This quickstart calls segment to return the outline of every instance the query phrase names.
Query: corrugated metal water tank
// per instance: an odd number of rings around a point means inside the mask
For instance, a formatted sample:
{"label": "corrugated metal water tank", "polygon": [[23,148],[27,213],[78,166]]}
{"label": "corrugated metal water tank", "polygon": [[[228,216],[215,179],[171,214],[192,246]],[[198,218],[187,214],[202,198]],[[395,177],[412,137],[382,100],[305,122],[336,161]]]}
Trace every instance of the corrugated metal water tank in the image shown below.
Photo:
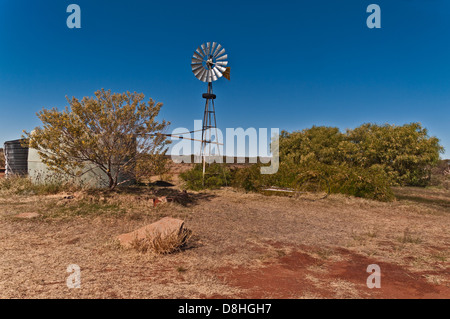
{"label": "corrugated metal water tank", "polygon": [[24,147],[21,145],[22,139],[15,140],[4,142],[5,165],[6,171],[6,176],[19,175],[26,175],[28,172],[28,151],[29,151],[28,147]]}
{"label": "corrugated metal water tank", "polygon": [[[43,184],[56,181],[63,182],[69,182],[76,185],[94,188],[103,188],[108,186],[109,182],[107,175],[94,165],[92,164],[86,164],[83,169],[84,175],[75,178],[71,176],[62,174],[58,174],[51,170],[49,168],[44,162],[43,164],[41,157],[37,149],[30,148],[28,155],[28,173],[31,180],[34,184]],[[119,183],[124,181],[124,185],[129,185],[135,183],[135,180],[124,174],[119,174]]]}
{"label": "corrugated metal water tank", "polygon": [[71,182],[77,185],[88,185],[91,187],[104,187],[108,185],[106,180],[107,176],[93,166],[87,165],[84,171],[88,172],[81,177],[73,179],[73,177],[63,174],[59,174],[49,169],[49,168],[42,160],[37,149],[31,148],[28,155],[28,173],[31,180],[34,184],[43,184],[55,182]]}

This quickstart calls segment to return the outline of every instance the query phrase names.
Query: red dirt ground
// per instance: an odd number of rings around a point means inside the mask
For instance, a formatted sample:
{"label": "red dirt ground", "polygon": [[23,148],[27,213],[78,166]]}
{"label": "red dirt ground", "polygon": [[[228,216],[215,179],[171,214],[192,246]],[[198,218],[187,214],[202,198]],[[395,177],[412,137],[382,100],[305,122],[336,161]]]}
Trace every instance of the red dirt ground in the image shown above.
{"label": "red dirt ground", "polygon": [[[243,267],[232,268],[226,267],[219,269],[218,276],[226,281],[230,285],[240,288],[244,291],[238,298],[267,298],[269,293],[271,298],[348,298],[411,299],[445,299],[450,298],[450,288],[443,285],[434,285],[426,281],[425,275],[440,275],[448,276],[446,270],[427,272],[417,272],[413,273],[397,265],[386,263],[377,262],[366,257],[342,248],[333,249],[333,254],[339,256],[338,261],[331,258],[318,258],[311,256],[311,252],[316,251],[318,248],[303,246],[296,248],[291,252],[284,256],[265,262],[262,266],[253,268]],[[366,282],[370,273],[366,273],[367,265],[378,264],[381,270],[381,288],[368,288]],[[222,298],[222,296],[213,296],[217,298]]]}

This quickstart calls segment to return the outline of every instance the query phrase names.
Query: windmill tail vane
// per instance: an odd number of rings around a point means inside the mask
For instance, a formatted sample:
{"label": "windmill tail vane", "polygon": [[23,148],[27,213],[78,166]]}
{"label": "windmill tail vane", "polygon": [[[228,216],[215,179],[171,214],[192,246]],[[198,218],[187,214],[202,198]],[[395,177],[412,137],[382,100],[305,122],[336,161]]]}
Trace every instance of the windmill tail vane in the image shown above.
{"label": "windmill tail vane", "polygon": [[226,67],[226,71],[223,73],[223,77],[227,79],[228,80],[230,80],[230,67]]}

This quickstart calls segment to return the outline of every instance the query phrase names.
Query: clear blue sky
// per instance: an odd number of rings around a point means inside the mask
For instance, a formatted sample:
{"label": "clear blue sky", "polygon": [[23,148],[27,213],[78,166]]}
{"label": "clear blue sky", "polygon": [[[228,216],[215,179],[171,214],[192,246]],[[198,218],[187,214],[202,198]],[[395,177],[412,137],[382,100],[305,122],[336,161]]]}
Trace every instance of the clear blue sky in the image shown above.
{"label": "clear blue sky", "polygon": [[[43,108],[65,107],[65,95],[81,98],[103,88],[118,92],[137,91],[165,104],[160,116],[172,122],[172,128],[181,127],[193,128],[193,119],[202,119],[204,104],[201,94],[207,86],[195,78],[190,69],[190,59],[195,48],[206,41],[218,41],[228,50],[232,80],[221,79],[214,83],[218,126],[223,130],[228,127],[274,127],[291,131],[318,125],[336,126],[342,129],[353,128],[367,122],[401,124],[419,122],[429,129],[430,134],[438,137],[446,150],[442,158],[450,158],[450,0],[366,0],[214,1],[70,0],[38,1],[0,0],[0,142],[19,138],[23,129],[30,130],[40,124],[35,113]],[[371,2],[381,6],[382,29],[369,29],[366,25],[366,8]],[[81,7],[81,29],[68,29],[66,8],[73,2]]]}

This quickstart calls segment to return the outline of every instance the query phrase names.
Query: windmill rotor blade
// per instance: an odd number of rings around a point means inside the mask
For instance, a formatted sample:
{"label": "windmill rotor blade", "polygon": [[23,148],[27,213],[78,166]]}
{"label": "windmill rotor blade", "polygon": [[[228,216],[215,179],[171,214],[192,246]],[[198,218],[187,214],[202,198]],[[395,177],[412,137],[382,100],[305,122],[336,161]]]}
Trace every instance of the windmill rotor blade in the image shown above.
{"label": "windmill rotor blade", "polygon": [[201,47],[205,55],[207,56],[206,52],[206,48],[205,44],[202,44]]}
{"label": "windmill rotor blade", "polygon": [[218,65],[216,65],[216,68],[222,73],[226,71],[226,68]]}
{"label": "windmill rotor blade", "polygon": [[203,58],[205,57],[203,57],[199,54],[196,52],[194,52],[194,54],[192,58],[195,58],[199,60],[203,61]]}
{"label": "windmill rotor blade", "polygon": [[216,58],[216,61],[224,60],[228,58],[228,55],[226,54],[220,57]]}
{"label": "windmill rotor blade", "polygon": [[217,43],[215,42],[213,42],[212,45],[211,49],[210,54],[213,55],[214,50]]}
{"label": "windmill rotor blade", "polygon": [[206,71],[204,68],[197,77],[199,80],[204,82],[203,79],[204,75],[205,77]]}
{"label": "windmill rotor blade", "polygon": [[[199,46],[196,50],[196,53],[199,54],[201,59],[202,59],[206,56],[205,55]],[[194,53],[195,55],[195,52]]]}
{"label": "windmill rotor blade", "polygon": [[200,76],[199,79],[204,82],[206,81],[207,74],[207,70],[205,69],[203,69],[203,70],[199,76]]}
{"label": "windmill rotor blade", "polygon": [[207,42],[206,49],[206,53],[208,57],[210,54],[211,43],[209,42]]}
{"label": "windmill rotor blade", "polygon": [[195,58],[191,58],[191,64],[200,64],[204,61],[196,58]]}
{"label": "windmill rotor blade", "polygon": [[218,78],[213,70],[211,70],[212,81],[216,81]]}
{"label": "windmill rotor blade", "polygon": [[206,70],[202,67],[200,68],[199,68],[194,71],[194,75],[198,78],[200,79],[203,74],[203,72]]}
{"label": "windmill rotor blade", "polygon": [[207,75],[207,80],[206,78],[207,82],[211,82],[212,78],[212,70],[208,70]]}
{"label": "windmill rotor blade", "polygon": [[222,50],[214,55],[214,58],[216,58],[220,56],[225,53],[225,49],[223,48]]}
{"label": "windmill rotor blade", "polygon": [[215,65],[216,63],[216,65],[225,66],[228,64],[228,61],[216,61]]}
{"label": "windmill rotor blade", "polygon": [[219,59],[223,59],[224,56],[228,56],[227,55],[224,48],[219,52],[218,52],[216,57],[214,58]]}
{"label": "windmill rotor blade", "polygon": [[214,69],[210,69],[208,73],[208,82],[216,81],[218,79],[214,71],[212,70]]}
{"label": "windmill rotor blade", "polygon": [[213,52],[213,57],[216,57],[216,55],[218,52],[222,47],[219,43],[218,45],[214,53]]}
{"label": "windmill rotor blade", "polygon": [[201,81],[206,82],[208,75],[208,70],[205,69],[205,71],[202,76],[201,79]]}
{"label": "windmill rotor blade", "polygon": [[198,73],[195,75],[197,79],[201,80],[202,73],[203,71],[202,70],[198,70]]}
{"label": "windmill rotor blade", "polygon": [[201,65],[197,65],[191,64],[192,72],[194,72],[195,75],[195,73],[199,68],[203,68],[203,65],[199,64]]}
{"label": "windmill rotor blade", "polygon": [[222,77],[222,73],[215,67],[213,70],[217,78],[218,78]]}

